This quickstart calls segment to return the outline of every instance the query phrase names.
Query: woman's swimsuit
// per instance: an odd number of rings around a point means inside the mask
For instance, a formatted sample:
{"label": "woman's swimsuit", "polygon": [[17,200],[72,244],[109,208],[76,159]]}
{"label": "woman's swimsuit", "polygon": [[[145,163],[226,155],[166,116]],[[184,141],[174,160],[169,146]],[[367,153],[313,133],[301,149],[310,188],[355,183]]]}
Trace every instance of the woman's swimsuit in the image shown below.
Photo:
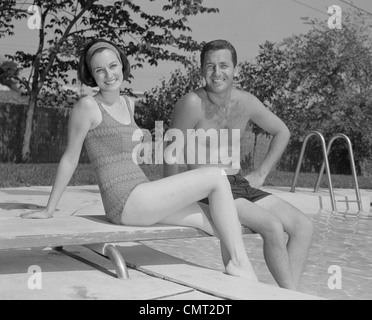
{"label": "woman's swimsuit", "polygon": [[96,175],[106,215],[111,222],[117,224],[122,224],[121,218],[125,204],[132,190],[138,185],[150,181],[133,159],[133,149],[141,142],[133,141],[132,137],[134,132],[139,129],[135,122],[130,106],[128,98],[124,97],[131,121],[128,125],[123,124],[114,119],[104,108],[101,102],[95,99],[101,111],[102,117],[102,121],[96,128],[89,130],[85,140],[85,146],[90,161],[94,168]]}

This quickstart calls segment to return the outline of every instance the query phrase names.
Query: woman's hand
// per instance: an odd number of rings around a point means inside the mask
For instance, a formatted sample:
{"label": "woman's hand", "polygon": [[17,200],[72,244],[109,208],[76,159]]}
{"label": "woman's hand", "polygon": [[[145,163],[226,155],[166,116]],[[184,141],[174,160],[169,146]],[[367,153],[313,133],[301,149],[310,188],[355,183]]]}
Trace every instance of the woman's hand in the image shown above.
{"label": "woman's hand", "polygon": [[26,219],[48,219],[53,217],[53,215],[54,211],[49,211],[49,210],[45,208],[45,209],[35,211],[22,214],[21,213],[21,218]]}

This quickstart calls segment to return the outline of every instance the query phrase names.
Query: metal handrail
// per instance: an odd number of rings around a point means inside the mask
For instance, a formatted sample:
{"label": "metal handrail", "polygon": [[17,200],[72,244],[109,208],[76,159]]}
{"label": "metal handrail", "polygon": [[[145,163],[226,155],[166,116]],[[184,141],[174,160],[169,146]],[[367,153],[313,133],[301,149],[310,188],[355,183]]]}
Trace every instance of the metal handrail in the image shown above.
{"label": "metal handrail", "polygon": [[[356,171],[354,158],[353,153],[352,145],[350,140],[349,137],[344,134],[340,133],[338,133],[332,137],[328,145],[327,150],[327,159],[330,152],[332,145],[334,141],[340,138],[344,139],[347,143],[350,160],[350,162],[354,184],[355,189],[359,212],[357,213],[359,214],[363,212],[363,210],[360,192],[358,184]],[[324,161],[323,163],[316,183],[315,190],[313,191],[318,192],[319,188],[322,178],[326,164]]]}
{"label": "metal handrail", "polygon": [[85,244],[84,247],[88,248],[94,252],[107,258],[111,261],[115,269],[118,279],[123,280],[129,279],[129,275],[125,260],[119,251],[116,246],[110,243],[98,243],[94,244]]}
{"label": "metal handrail", "polygon": [[[292,185],[290,192],[295,192],[295,187],[298,177],[302,163],[307,143],[309,139],[313,136],[317,136],[319,137],[321,141],[322,149],[324,160],[323,164],[325,165],[328,180],[330,197],[331,198],[331,202],[333,213],[337,212],[336,205],[331,178],[330,171],[325,140],[323,135],[319,132],[315,131],[313,131],[306,136],[304,140],[300,154],[300,155]],[[315,187],[314,192],[316,192],[316,188]],[[324,172],[324,167],[323,170]]]}

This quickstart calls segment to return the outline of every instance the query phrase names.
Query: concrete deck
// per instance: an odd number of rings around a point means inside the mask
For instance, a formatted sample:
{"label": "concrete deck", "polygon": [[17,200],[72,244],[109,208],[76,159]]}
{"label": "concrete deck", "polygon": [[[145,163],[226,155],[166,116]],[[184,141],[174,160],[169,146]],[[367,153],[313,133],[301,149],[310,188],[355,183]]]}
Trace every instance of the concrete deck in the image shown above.
{"label": "concrete deck", "polygon": [[[303,211],[308,214],[316,214],[320,212],[332,212],[332,207],[329,189],[321,189],[315,193],[313,189],[305,188],[296,188],[294,193],[289,192],[291,188],[283,187],[276,187],[274,188],[263,188],[267,191],[272,193],[281,198],[282,198]],[[354,189],[334,189],[334,194],[337,211],[339,213],[350,215],[357,214],[358,210],[357,197]],[[372,194],[372,190],[360,190],[361,201],[364,215],[370,214],[371,208]]]}
{"label": "concrete deck", "polygon": [[[43,222],[19,219],[19,214],[46,205],[51,187],[32,187],[0,189],[0,294],[0,299],[83,299],[138,299],[142,300],[153,299],[205,300],[224,299],[283,299],[287,300],[318,299],[317,297],[282,289],[276,287],[228,276],[220,271],[203,268],[160,252],[133,241],[135,236],[117,245],[124,258],[134,269],[129,269],[130,280],[117,280],[111,261],[79,245],[88,242],[89,233],[100,234],[102,242],[115,242],[124,240],[120,234],[125,227],[112,225],[105,221],[99,192],[97,186],[84,186],[80,187],[68,187],[60,202],[59,209],[54,218]],[[266,190],[287,200],[305,212],[314,214],[323,210],[328,211],[330,203],[328,191],[324,190],[316,194],[307,189],[297,189],[295,195],[284,188],[266,188]],[[69,233],[65,234],[65,239],[70,237],[71,241],[61,253],[45,247],[54,245],[54,235],[61,231],[54,228],[55,221],[62,221]],[[345,202],[345,212],[352,214],[357,211],[354,190],[335,190],[338,199]],[[172,237],[172,232],[179,227],[167,227],[167,234],[163,234],[164,227],[155,227],[150,230],[146,228],[142,230],[145,240],[149,232],[163,238]],[[361,190],[365,214],[370,213],[371,191]],[[185,236],[198,236],[203,234],[184,227]],[[35,241],[40,241],[40,247],[26,250],[28,241],[32,241],[35,247]],[[38,231],[30,235],[30,230],[36,230],[32,225],[37,223],[40,227]],[[10,238],[16,234],[18,239]],[[72,221],[81,221],[76,224]]]}

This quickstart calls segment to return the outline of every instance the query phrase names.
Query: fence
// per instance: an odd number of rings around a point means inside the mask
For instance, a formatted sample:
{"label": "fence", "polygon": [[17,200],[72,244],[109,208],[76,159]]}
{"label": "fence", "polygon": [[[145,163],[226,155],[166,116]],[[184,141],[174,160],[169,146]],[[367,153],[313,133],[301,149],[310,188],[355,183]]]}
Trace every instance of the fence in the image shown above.
{"label": "fence", "polygon": [[[30,157],[30,161],[34,163],[54,163],[59,161],[65,149],[67,142],[67,136],[68,120],[70,109],[44,108],[37,108],[33,125],[33,131],[30,148],[31,150]],[[21,157],[23,137],[26,123],[26,115],[27,107],[26,105],[7,103],[0,103],[0,162],[13,162]],[[89,161],[84,148],[79,162],[85,163]]]}
{"label": "fence", "polygon": [[[71,109],[43,108],[37,108],[33,128],[33,132],[31,142],[31,148],[30,161],[34,163],[55,163],[59,161],[65,149],[67,142],[67,138],[68,120]],[[0,103],[0,162],[13,162],[21,156],[23,136],[26,122],[26,114],[27,106],[22,104]],[[241,158],[243,166],[250,168],[257,166],[263,159],[267,151],[270,139],[263,136],[258,136],[257,147],[254,151],[254,135],[250,132],[246,132],[241,147]],[[84,163],[90,162],[84,148],[79,162]]]}

